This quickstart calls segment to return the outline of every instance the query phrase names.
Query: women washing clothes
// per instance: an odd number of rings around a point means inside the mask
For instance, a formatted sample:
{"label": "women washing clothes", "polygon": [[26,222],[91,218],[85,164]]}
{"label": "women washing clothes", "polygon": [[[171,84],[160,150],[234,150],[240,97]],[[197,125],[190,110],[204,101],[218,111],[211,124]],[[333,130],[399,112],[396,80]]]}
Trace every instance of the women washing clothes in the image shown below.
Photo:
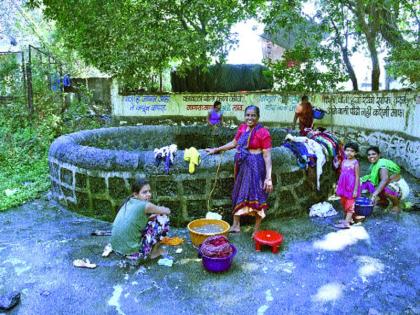
{"label": "women washing clothes", "polygon": [[245,122],[239,126],[236,135],[232,141],[220,147],[205,149],[209,154],[213,154],[236,148],[235,161],[235,180],[232,194],[233,216],[233,224],[230,231],[236,233],[240,233],[240,216],[245,215],[250,215],[255,216],[255,227],[253,237],[259,229],[261,221],[266,215],[265,212],[268,208],[267,202],[268,194],[273,191],[273,185],[271,176],[272,170],[271,152],[272,142],[269,131],[258,122],[260,117],[260,112],[258,106],[250,105],[245,110]]}
{"label": "women washing clothes", "polygon": [[370,174],[366,175],[361,178],[361,186],[362,192],[367,191],[371,194],[371,198],[374,203],[378,197],[378,205],[387,206],[390,200],[392,204],[392,211],[398,212],[401,210],[400,206],[401,200],[405,199],[408,195],[410,190],[408,185],[405,180],[401,176],[401,169],[396,163],[390,160],[382,158],[379,148],[375,146],[373,146],[367,149],[367,156],[368,160],[371,164],[370,170]]}
{"label": "women washing clothes", "polygon": [[163,250],[160,246],[160,242],[166,235],[169,230],[169,220],[167,216],[170,214],[170,209],[165,207],[155,205],[150,202],[151,196],[151,189],[149,184],[145,179],[136,178],[135,182],[131,185],[132,194],[124,203],[121,207],[113,223],[110,244],[111,242],[111,246],[107,245],[108,252],[112,250],[131,259],[145,259],[149,257],[152,259],[165,254]]}

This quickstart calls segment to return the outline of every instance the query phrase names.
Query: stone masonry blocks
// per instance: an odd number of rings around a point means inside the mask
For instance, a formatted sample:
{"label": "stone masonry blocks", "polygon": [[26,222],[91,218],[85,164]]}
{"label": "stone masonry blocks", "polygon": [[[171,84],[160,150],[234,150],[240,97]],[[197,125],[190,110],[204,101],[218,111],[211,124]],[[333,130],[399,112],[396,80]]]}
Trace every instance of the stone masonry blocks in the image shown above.
{"label": "stone masonry blocks", "polygon": [[[234,183],[233,172],[234,150],[226,152],[222,155],[206,156],[193,174],[188,173],[188,164],[183,159],[183,150],[179,150],[168,174],[163,173],[163,169],[155,167],[153,151],[142,151],[138,148],[134,151],[122,151],[121,156],[117,156],[121,151],[118,146],[131,145],[147,145],[155,148],[156,132],[169,140],[175,133],[177,137],[186,136],[193,131],[194,139],[208,137],[204,132],[210,132],[208,128],[189,128],[157,126],[134,127],[101,129],[96,131],[83,131],[57,139],[50,148],[49,157],[50,176],[52,181],[52,195],[69,208],[82,214],[96,217],[104,220],[113,221],[119,206],[126,197],[130,195],[130,183],[138,176],[149,179],[152,189],[154,203],[169,207],[171,211],[171,223],[176,226],[184,226],[189,220],[204,217],[207,211],[211,210],[222,214],[223,218],[231,223],[232,215],[231,195]],[[318,199],[320,194],[315,191],[310,191],[306,172],[297,168],[294,156],[290,151],[280,148],[272,148],[273,167],[272,176],[275,190],[269,197],[269,216],[285,215],[302,211],[307,201]],[[322,185],[326,187],[321,196],[332,189],[336,179],[333,172],[326,171],[322,177]],[[105,145],[113,149],[103,147],[99,150],[94,147],[96,139]],[[272,133],[274,135],[284,139],[284,132],[280,130]],[[146,135],[147,141],[143,144],[136,140],[142,137],[142,133]],[[89,149],[81,150],[80,145],[88,145]],[[210,197],[216,178],[218,178],[215,189]],[[131,134],[137,136],[128,142]],[[233,131],[229,130],[228,139]],[[326,164],[324,169],[332,165]],[[189,146],[192,142],[185,141]]]}

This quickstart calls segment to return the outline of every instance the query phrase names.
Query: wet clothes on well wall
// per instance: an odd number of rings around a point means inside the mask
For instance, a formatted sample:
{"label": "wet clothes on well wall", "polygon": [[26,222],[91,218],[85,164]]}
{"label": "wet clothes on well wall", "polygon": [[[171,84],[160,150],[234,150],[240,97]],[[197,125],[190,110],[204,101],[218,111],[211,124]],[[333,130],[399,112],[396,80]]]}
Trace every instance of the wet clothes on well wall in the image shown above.
{"label": "wet clothes on well wall", "polygon": [[290,140],[286,140],[282,145],[287,148],[290,149],[297,159],[298,166],[302,169],[307,169],[309,165],[311,167],[315,166],[315,158],[316,158],[315,154],[311,154],[309,153],[307,148],[304,143],[296,142],[294,142]]}
{"label": "wet clothes on well wall", "polygon": [[158,167],[162,160],[165,164],[165,173],[168,174],[169,172],[170,166],[173,164],[175,155],[177,150],[177,145],[173,144],[170,144],[172,145],[162,147],[158,149],[159,148],[154,148],[155,165]]}
{"label": "wet clothes on well wall", "polygon": [[194,147],[190,147],[190,148],[185,150],[184,153],[184,160],[188,162],[189,162],[189,173],[192,174],[195,172],[195,168],[200,164],[201,160],[199,151]]}
{"label": "wet clothes on well wall", "polygon": [[325,130],[326,131],[311,130],[313,131],[308,132],[307,137],[317,142],[322,145],[328,150],[329,156],[333,161],[333,166],[337,171],[339,168],[341,163],[345,157],[343,147],[340,141],[337,136],[330,132]]}
{"label": "wet clothes on well wall", "polygon": [[[316,167],[317,181],[317,190],[320,190],[320,177],[322,174],[323,166],[326,162],[326,157],[324,153],[323,149],[321,145],[315,141],[306,137],[294,137],[289,134],[289,135],[286,136],[286,140],[290,140],[295,143],[300,143],[304,144],[311,159],[315,158]],[[309,165],[312,166],[314,165]]]}

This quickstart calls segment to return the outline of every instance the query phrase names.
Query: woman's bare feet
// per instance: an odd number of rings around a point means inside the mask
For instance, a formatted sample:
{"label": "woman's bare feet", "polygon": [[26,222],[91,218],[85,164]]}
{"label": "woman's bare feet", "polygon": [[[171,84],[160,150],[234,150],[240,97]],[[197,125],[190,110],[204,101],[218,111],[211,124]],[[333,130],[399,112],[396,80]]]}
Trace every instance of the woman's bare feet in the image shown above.
{"label": "woman's bare feet", "polygon": [[229,233],[240,233],[241,231],[239,226],[235,226],[233,224],[229,230]]}

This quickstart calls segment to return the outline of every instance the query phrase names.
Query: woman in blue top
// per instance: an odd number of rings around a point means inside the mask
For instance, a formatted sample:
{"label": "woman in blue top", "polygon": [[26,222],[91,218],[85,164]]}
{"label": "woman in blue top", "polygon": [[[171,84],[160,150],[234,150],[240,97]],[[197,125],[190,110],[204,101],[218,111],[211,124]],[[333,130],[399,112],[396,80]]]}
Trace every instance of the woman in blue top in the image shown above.
{"label": "woman in blue top", "polygon": [[111,241],[112,250],[120,254],[128,256],[133,259],[145,259],[150,256],[152,259],[164,254],[164,252],[160,247],[160,241],[166,235],[169,230],[169,220],[167,216],[170,214],[170,209],[162,206],[157,206],[150,202],[151,196],[151,189],[149,183],[144,179],[136,178],[135,182],[131,185],[132,194],[124,203],[121,207],[113,223]]}

